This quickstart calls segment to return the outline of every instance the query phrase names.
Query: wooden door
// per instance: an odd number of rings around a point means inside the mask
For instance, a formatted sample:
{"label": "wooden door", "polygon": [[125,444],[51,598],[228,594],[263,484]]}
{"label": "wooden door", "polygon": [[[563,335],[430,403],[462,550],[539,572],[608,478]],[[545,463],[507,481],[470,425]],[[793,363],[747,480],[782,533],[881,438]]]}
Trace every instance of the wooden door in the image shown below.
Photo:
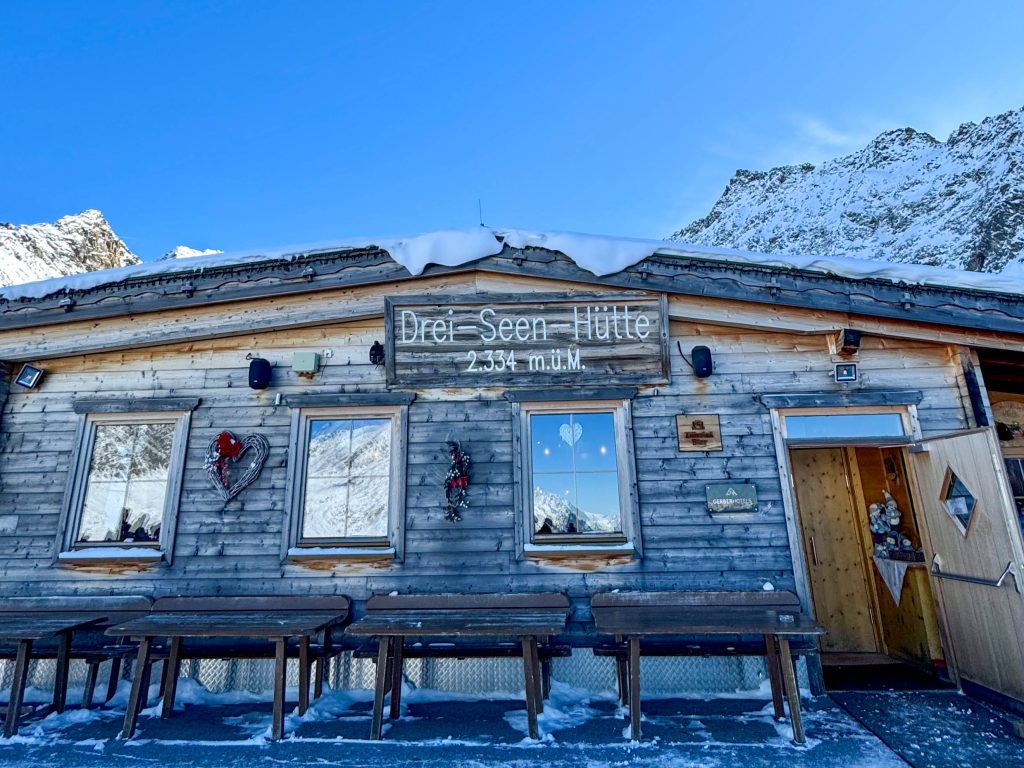
{"label": "wooden door", "polygon": [[1003,473],[1001,457],[992,429],[982,429],[926,440],[912,448],[910,457],[918,488],[918,508],[923,514],[922,538],[931,568],[933,589],[940,602],[951,659],[959,677],[1024,702],[1024,603],[1022,575],[1024,556],[1021,534]]}
{"label": "wooden door", "polygon": [[822,651],[857,653],[873,653],[879,650],[871,614],[872,598],[865,570],[862,545],[844,450],[840,448],[791,450],[791,467],[816,619],[829,631],[821,640]]}

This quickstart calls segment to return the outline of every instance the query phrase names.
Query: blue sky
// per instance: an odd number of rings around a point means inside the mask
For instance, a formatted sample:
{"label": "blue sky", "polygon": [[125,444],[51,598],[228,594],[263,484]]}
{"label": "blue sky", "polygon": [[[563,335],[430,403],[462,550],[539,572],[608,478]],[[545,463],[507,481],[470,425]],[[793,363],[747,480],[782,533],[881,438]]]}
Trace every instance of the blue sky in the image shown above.
{"label": "blue sky", "polygon": [[177,244],[233,250],[379,234],[400,234],[477,224],[479,198],[486,224],[660,238],[706,212],[736,169],[827,159],[857,149],[882,130],[910,125],[944,139],[958,124],[1024,105],[1024,2],[619,2],[302,2],[14,2],[4,3],[0,45],[0,221],[31,223],[99,207],[136,254],[151,260]]}

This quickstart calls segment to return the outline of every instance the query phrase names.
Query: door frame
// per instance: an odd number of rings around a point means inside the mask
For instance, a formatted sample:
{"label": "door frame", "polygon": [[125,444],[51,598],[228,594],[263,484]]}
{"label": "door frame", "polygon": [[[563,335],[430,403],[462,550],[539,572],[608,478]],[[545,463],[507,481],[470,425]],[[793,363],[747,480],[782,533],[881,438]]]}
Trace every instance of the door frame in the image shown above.
{"label": "door frame", "polygon": [[[782,490],[782,499],[792,560],[795,588],[804,612],[811,617],[815,617],[811,595],[809,569],[803,543],[804,539],[797,508],[795,489],[789,455],[789,447],[886,447],[896,445],[907,445],[920,441],[922,437],[916,406],[912,404],[900,405],[802,407],[794,408],[770,408],[777,463]],[[899,413],[902,417],[905,439],[890,438],[857,439],[838,437],[832,439],[809,441],[794,441],[787,438],[785,421],[788,416],[809,415],[838,415]]]}

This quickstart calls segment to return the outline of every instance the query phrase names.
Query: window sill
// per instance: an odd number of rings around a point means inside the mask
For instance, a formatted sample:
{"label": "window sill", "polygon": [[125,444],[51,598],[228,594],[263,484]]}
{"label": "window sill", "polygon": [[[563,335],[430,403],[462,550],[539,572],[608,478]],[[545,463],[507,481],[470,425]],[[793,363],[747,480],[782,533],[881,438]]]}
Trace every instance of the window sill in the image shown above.
{"label": "window sill", "polygon": [[162,562],[164,558],[164,551],[156,549],[132,549],[116,547],[91,547],[82,549],[60,552],[57,557],[57,563],[72,565],[94,565],[98,566],[115,565],[123,565],[146,566]]}
{"label": "window sill", "polygon": [[609,544],[592,543],[526,544],[523,551],[524,556],[528,558],[550,559],[592,557],[632,558],[638,555],[634,543],[626,542]]}
{"label": "window sill", "polygon": [[315,562],[373,563],[378,562],[394,562],[397,556],[396,549],[392,547],[292,547],[287,552],[287,560],[298,563]]}

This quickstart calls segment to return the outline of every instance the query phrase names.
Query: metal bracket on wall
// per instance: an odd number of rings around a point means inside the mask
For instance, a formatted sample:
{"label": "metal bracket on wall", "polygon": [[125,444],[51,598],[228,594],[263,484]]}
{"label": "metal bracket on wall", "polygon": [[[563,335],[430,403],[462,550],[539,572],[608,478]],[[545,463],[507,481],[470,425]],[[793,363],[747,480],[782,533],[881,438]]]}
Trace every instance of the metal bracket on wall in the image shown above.
{"label": "metal bracket on wall", "polygon": [[932,558],[930,569],[931,575],[947,580],[958,581],[992,587],[1001,588],[1008,576],[1013,578],[1014,588],[1017,593],[1021,595],[1021,588],[1017,577],[1012,568],[1012,562],[1008,562],[1002,574],[994,580],[960,574],[942,572],[938,552]]}

